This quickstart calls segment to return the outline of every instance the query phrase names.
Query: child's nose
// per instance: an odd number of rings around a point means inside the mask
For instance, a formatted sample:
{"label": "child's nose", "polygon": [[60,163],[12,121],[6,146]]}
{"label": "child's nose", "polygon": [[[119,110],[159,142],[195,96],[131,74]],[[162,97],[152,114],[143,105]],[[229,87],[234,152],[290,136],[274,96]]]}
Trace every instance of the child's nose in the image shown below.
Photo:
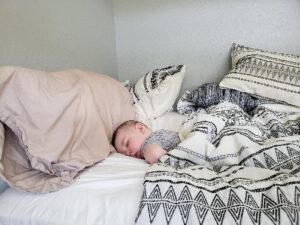
{"label": "child's nose", "polygon": [[127,153],[128,156],[132,156],[132,153],[134,153],[130,150],[128,150]]}

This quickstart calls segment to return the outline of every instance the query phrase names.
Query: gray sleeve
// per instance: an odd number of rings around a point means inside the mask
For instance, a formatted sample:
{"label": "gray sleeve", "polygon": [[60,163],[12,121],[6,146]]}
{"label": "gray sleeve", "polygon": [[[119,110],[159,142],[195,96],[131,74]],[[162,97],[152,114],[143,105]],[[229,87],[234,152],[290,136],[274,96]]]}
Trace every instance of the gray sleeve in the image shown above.
{"label": "gray sleeve", "polygon": [[144,158],[144,152],[147,147],[151,144],[157,144],[167,151],[168,151],[176,147],[180,142],[179,136],[178,133],[173,131],[163,129],[154,132],[147,138],[141,148],[141,154]]}

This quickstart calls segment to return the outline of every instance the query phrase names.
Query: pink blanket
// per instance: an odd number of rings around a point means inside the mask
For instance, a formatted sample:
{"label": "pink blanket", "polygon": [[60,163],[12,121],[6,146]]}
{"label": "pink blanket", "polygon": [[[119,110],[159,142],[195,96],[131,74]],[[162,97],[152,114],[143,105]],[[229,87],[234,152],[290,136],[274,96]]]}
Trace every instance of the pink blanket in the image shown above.
{"label": "pink blanket", "polygon": [[17,67],[1,67],[0,72],[0,119],[2,123],[0,127],[0,177],[7,181],[10,186],[26,191],[35,192],[47,192],[56,191],[71,184],[82,170],[106,158],[113,148],[110,144],[114,129],[121,123],[135,117],[129,92],[117,81],[107,76],[76,70],[72,70],[49,73]]}

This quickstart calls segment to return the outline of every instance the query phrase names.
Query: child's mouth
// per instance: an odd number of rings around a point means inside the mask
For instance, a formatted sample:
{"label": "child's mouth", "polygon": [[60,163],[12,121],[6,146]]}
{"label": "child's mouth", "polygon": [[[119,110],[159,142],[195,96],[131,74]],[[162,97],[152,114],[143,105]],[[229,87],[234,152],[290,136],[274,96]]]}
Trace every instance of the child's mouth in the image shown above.
{"label": "child's mouth", "polygon": [[140,159],[141,157],[139,150],[135,155],[135,157]]}

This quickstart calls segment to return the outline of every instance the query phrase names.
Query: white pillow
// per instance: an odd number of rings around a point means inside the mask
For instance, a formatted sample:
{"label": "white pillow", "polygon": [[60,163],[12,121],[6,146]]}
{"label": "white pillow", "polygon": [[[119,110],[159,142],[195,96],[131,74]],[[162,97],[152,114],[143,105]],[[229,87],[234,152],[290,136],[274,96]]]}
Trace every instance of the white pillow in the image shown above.
{"label": "white pillow", "polygon": [[180,114],[176,112],[167,112],[162,115],[154,119],[148,121],[148,124],[145,124],[153,131],[164,129],[173,131],[178,132],[180,131],[181,127],[182,124],[185,119],[185,116]]}
{"label": "white pillow", "polygon": [[276,100],[280,100],[293,105],[300,106],[300,56],[293,55],[289,54],[270,52],[259,49],[256,49],[236,44],[234,44],[231,50],[232,64],[232,68],[220,83],[221,87],[229,88],[248,93],[257,95]]}
{"label": "white pillow", "polygon": [[156,69],[148,73],[137,81],[130,89],[130,93],[132,94],[133,98],[136,116],[136,119],[147,124],[147,121],[151,120],[163,114],[171,109],[177,98],[179,94],[183,78],[185,74],[186,70],[185,65],[178,65],[176,66],[171,66],[163,68]]}

